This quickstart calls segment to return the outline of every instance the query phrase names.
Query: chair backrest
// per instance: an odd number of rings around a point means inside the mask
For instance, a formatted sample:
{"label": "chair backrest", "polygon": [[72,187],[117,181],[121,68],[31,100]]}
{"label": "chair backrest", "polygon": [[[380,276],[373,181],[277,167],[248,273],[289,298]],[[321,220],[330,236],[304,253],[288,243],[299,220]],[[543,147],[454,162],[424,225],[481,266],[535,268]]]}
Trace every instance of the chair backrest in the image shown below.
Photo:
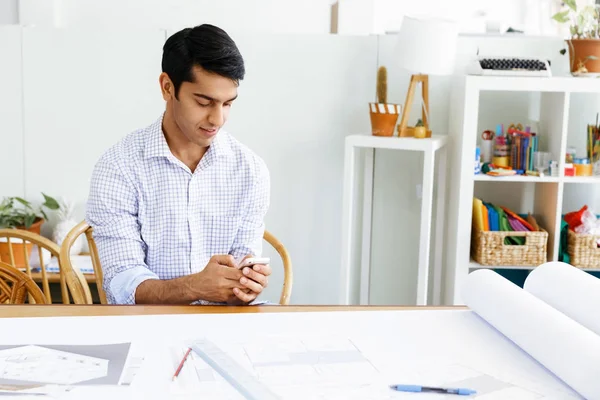
{"label": "chair backrest", "polygon": [[[70,250],[73,245],[80,235],[85,234],[88,244],[91,259],[95,275],[95,278],[101,304],[107,304],[106,296],[103,286],[103,274],[96,244],[93,237],[93,228],[84,220],[77,225],[68,233],[63,241],[60,251],[62,264],[64,269],[76,272],[72,264],[70,257]],[[281,257],[283,262],[284,272],[284,281],[279,304],[284,305],[289,304],[292,288],[293,281],[292,264],[291,259],[287,250],[282,243],[269,232],[265,230],[264,237],[265,241],[272,245]],[[69,278],[68,282],[75,304],[92,304],[89,286],[85,280]],[[74,300],[77,296],[77,302]]]}
{"label": "chair backrest", "polygon": [[270,244],[278,253],[282,259],[284,271],[284,278],[282,292],[280,298],[279,305],[288,305],[290,300],[292,290],[293,280],[293,274],[291,258],[287,250],[283,244],[272,234],[269,231],[265,230],[264,235],[264,240]]}
{"label": "chair backrest", "polygon": [[103,286],[103,274],[95,241],[92,234],[93,230],[84,220],[71,229],[63,240],[60,250],[60,255],[63,269],[69,272],[67,282],[71,291],[73,298],[75,304],[92,304],[92,298],[89,286],[81,271],[73,265],[71,257],[71,249],[74,244],[81,235],[85,235],[88,244],[90,257],[92,262],[96,284],[101,304],[107,304],[106,295]]}
{"label": "chair backrest", "polygon": [[37,246],[37,259],[35,263],[36,269],[39,265],[41,282],[43,293],[50,304],[52,302],[44,254],[43,250],[47,250],[58,261],[60,277],[60,285],[63,304],[69,304],[69,294],[66,283],[66,278],[60,269],[60,249],[58,245],[50,240],[36,233],[24,230],[16,229],[0,229],[0,236],[3,240],[0,243],[0,261],[10,265],[17,269],[23,269],[28,277],[33,279],[31,262],[30,257],[34,245]]}
{"label": "chair backrest", "polygon": [[26,297],[29,297],[31,303],[42,304],[49,304],[51,303],[33,280],[33,279],[26,274],[22,272],[17,268],[7,263],[0,261],[0,303],[5,304],[25,304]]}

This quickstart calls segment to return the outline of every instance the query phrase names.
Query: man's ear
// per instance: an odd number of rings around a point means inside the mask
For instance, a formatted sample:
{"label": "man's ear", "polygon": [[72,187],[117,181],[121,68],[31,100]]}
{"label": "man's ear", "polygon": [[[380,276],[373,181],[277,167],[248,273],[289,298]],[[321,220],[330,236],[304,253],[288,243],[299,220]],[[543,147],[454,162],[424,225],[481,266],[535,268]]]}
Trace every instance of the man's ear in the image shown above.
{"label": "man's ear", "polygon": [[175,89],[173,83],[169,77],[165,72],[162,72],[159,77],[159,81],[163,98],[165,101],[169,101],[173,99],[175,99]]}

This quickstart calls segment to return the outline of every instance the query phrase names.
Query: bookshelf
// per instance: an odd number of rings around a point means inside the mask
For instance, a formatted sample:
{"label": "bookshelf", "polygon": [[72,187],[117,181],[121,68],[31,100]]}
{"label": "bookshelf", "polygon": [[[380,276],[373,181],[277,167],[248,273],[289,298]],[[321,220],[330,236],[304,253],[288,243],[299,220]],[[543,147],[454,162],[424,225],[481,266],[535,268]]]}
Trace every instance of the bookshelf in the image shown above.
{"label": "bookshelf", "polygon": [[[450,121],[451,148],[449,166],[451,172],[447,226],[444,300],[446,304],[463,304],[460,294],[461,285],[469,272],[481,268],[530,270],[534,267],[518,266],[481,266],[470,258],[472,209],[472,200],[474,196],[498,203],[521,213],[531,212],[540,224],[548,233],[548,261],[558,261],[559,249],[559,239],[564,198],[575,186],[586,185],[586,191],[600,182],[600,176],[584,177],[563,176],[567,147],[578,133],[570,124],[570,120],[585,119],[585,124],[594,122],[584,115],[571,103],[575,96],[592,96],[600,94],[600,79],[566,77],[535,77],[465,76],[456,80],[452,93]],[[540,151],[549,151],[559,164],[559,177],[514,176],[494,177],[474,173],[475,150],[480,141],[481,132],[486,129],[494,129],[496,124],[518,122],[527,123],[528,112],[518,105],[527,104],[527,99],[536,98],[538,103],[538,132],[540,136]],[[511,105],[507,99],[515,98],[515,104]],[[497,99],[504,99],[502,106]],[[496,113],[499,119],[492,119]]]}

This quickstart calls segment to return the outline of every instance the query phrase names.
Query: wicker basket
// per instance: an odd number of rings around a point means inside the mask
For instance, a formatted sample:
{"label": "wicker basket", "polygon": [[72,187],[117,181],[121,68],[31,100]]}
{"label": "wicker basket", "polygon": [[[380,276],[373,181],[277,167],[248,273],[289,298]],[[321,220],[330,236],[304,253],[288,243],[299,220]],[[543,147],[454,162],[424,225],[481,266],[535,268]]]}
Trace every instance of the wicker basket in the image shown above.
{"label": "wicker basket", "polygon": [[582,234],[575,233],[570,228],[568,231],[568,247],[567,251],[570,258],[570,264],[578,268],[600,268],[600,249],[597,244],[600,239],[600,235]]}
{"label": "wicker basket", "polygon": [[[473,260],[482,265],[491,266],[539,266],[547,261],[547,249],[548,233],[544,230],[529,232],[531,231],[482,231],[474,228],[472,235],[471,254]],[[525,237],[525,245],[508,245],[504,243],[506,237]]]}

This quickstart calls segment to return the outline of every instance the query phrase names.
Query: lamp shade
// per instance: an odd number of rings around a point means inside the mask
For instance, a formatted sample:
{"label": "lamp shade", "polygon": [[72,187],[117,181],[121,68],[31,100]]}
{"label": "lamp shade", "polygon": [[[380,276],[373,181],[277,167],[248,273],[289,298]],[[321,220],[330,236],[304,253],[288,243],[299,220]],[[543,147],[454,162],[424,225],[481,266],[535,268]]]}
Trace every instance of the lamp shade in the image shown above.
{"label": "lamp shade", "polygon": [[421,19],[404,16],[398,36],[395,54],[400,66],[405,69],[417,74],[436,75],[448,75],[453,74],[458,34],[458,25],[450,21],[435,19]]}

